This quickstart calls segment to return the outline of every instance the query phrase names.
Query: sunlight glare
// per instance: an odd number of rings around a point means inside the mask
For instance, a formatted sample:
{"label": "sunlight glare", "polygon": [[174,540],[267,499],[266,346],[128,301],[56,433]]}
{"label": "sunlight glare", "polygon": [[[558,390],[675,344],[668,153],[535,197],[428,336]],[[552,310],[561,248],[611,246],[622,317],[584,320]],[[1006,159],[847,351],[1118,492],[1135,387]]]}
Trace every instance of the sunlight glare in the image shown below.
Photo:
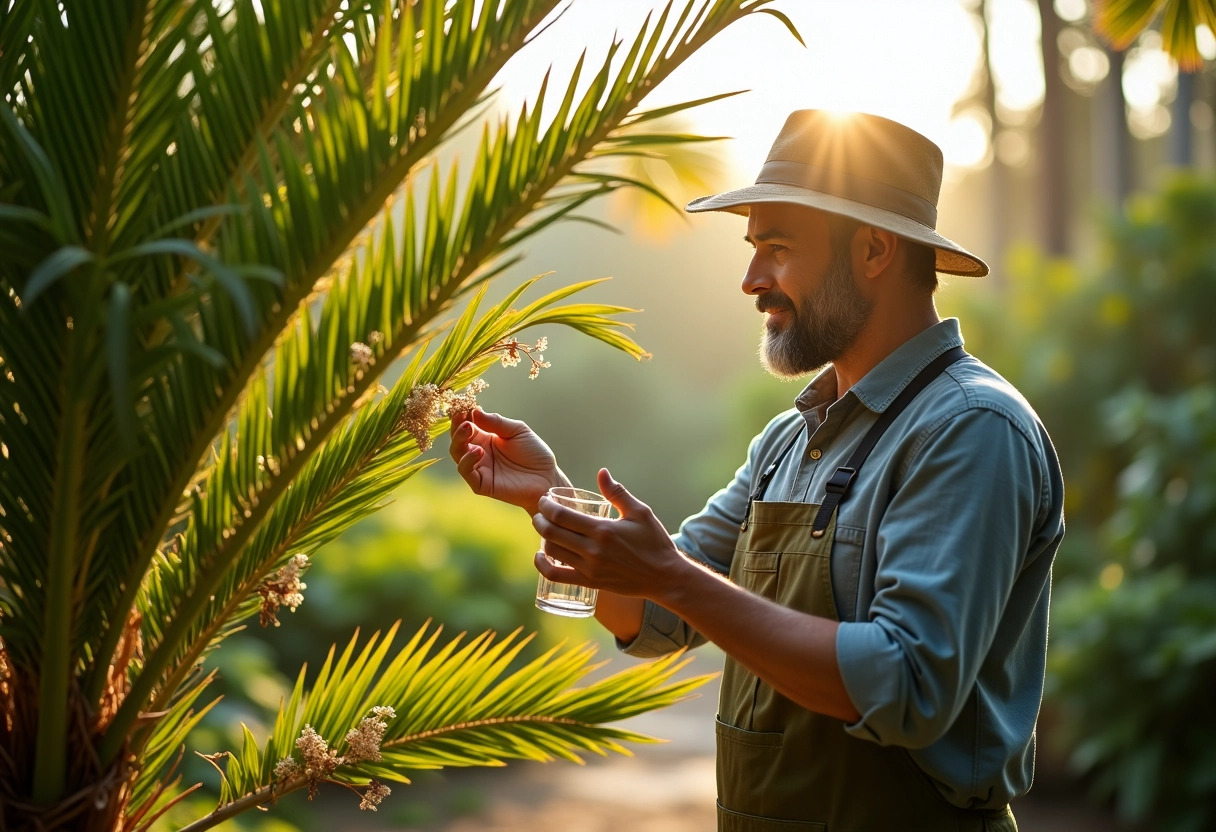
{"label": "sunlight glare", "polygon": [[1129,51],[1125,64],[1123,79],[1123,89],[1128,104],[1132,109],[1147,110],[1154,108],[1172,95],[1176,79],[1176,71],[1172,59],[1160,49],[1146,46]]}
{"label": "sunlight glare", "polygon": [[1096,85],[1106,77],[1110,70],[1110,63],[1105,53],[1098,49],[1090,46],[1082,46],[1072,51],[1068,57],[1068,63],[1069,71],[1077,80],[1090,85]]}
{"label": "sunlight glare", "polygon": [[977,168],[986,166],[990,161],[988,120],[986,114],[981,111],[970,109],[951,121],[941,143],[943,154],[958,167]]}
{"label": "sunlight glare", "polygon": [[1063,20],[1071,23],[1075,23],[1082,20],[1088,13],[1087,3],[1083,0],[1055,0],[1054,4],[1054,8],[1058,16]]}
{"label": "sunlight glare", "polygon": [[1196,36],[1197,46],[1201,56],[1207,61],[1216,60],[1216,36],[1211,29],[1205,24],[1200,24],[1196,29]]}
{"label": "sunlight glare", "polygon": [[[782,6],[808,44],[804,50],[775,19],[762,14],[746,18],[710,43],[660,85],[644,104],[656,108],[729,90],[748,90],[745,94],[691,110],[686,116],[694,130],[735,139],[711,150],[742,175],[754,176],[789,111],[806,108],[869,112],[905,123],[942,146],[948,165],[969,166],[981,163],[989,151],[978,149],[975,125],[955,124],[954,104],[968,91],[980,59],[980,40],[974,15],[956,0],[856,0],[847,4],[830,0],[802,0]],[[602,61],[614,28],[620,36],[633,37],[647,13],[662,6],[665,0],[615,0],[611,3],[577,2],[530,48],[514,58],[496,81],[503,87],[500,103],[510,113],[531,97],[550,62],[554,64],[553,80],[567,76],[583,48],[588,50],[584,73],[592,74]],[[1036,57],[1037,19],[1031,14],[1033,26],[1015,26],[1003,55],[1010,106],[1029,107],[1041,99],[1042,80]],[[1029,70],[1037,82],[1029,92],[1020,92],[1019,81]],[[551,82],[549,96],[556,100],[564,91],[564,84]],[[989,0],[994,5],[1026,6],[1026,0]],[[998,44],[1010,37],[998,33]]]}
{"label": "sunlight glare", "polygon": [[1039,44],[1041,29],[1038,11],[1034,4],[1025,0],[990,0],[989,22],[993,36],[991,46],[993,72],[997,82],[999,102],[1003,108],[1014,111],[1029,111],[1039,106],[1043,99],[1044,84]]}

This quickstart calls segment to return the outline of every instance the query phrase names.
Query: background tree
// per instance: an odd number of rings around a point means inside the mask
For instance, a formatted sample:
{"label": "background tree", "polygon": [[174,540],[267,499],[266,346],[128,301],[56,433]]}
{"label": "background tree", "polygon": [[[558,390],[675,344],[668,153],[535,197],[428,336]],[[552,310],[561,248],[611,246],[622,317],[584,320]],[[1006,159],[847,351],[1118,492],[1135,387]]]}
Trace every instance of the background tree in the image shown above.
{"label": "background tree", "polygon": [[1044,83],[1044,95],[1037,133],[1037,148],[1039,191],[1038,209],[1042,244],[1048,253],[1060,257],[1070,250],[1070,229],[1072,213],[1069,208],[1070,195],[1068,171],[1069,165],[1069,143],[1065,140],[1067,132],[1067,87],[1063,84],[1059,39],[1062,24],[1054,9],[1053,0],[1038,0],[1041,24],[1041,47]]}
{"label": "background tree", "polygon": [[[563,324],[637,356],[642,350],[621,331],[620,306],[563,303],[580,285],[522,304],[526,283],[483,312],[480,295],[524,241],[602,195],[640,184],[605,163],[697,137],[651,130],[654,120],[691,105],[639,110],[641,98],[687,57],[736,19],[768,10],[768,0],[721,0],[668,8],[634,37],[615,42],[601,68],[573,74],[551,115],[537,107],[486,125],[465,172],[426,161],[477,118],[496,72],[546,24],[559,0],[496,3],[375,0],[109,0],[33,0],[0,7],[0,617],[0,808],[9,827],[144,828],[181,794],[173,777],[175,755],[205,706],[206,656],[240,622],[259,612],[265,623],[300,602],[307,559],[427,463],[417,461],[454,408],[470,408],[481,372],[508,354],[542,360],[518,333],[540,324]],[[410,769],[609,749],[632,735],[599,724],[674,700],[690,686],[670,683],[671,662],[648,666],[584,689],[568,689],[587,669],[585,650],[549,653],[507,675],[522,642],[487,636],[440,645],[434,632],[420,631],[393,657],[391,633],[348,645],[307,684],[304,671],[263,745],[248,732],[243,750],[225,759],[224,806],[196,827],[328,779],[362,786],[370,808]],[[383,389],[384,370],[404,358],[399,382]]]}

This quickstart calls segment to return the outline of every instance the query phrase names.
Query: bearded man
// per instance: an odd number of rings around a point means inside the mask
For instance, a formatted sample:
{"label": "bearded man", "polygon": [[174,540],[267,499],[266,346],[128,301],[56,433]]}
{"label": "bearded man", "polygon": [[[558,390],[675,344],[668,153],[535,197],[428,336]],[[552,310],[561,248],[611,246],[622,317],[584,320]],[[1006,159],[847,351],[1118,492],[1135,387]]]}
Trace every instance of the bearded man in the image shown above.
{"label": "bearded man", "polygon": [[1053,445],[1032,409],[1007,381],[963,350],[958,320],[941,320],[933,303],[938,273],[983,277],[985,262],[935,231],[943,155],[934,143],[903,125],[871,115],[797,111],[788,118],[754,185],[690,202],[687,211],[728,211],[747,216],[746,239],[755,251],[741,286],[766,316],[761,353],[770,373],[793,377],[827,367],[755,438],[733,480],[670,536],[647,507],[601,469],[598,486],[621,514],[617,520],[588,517],[543,497],[550,486],[568,484],[547,447],[524,423],[481,411],[452,423],[451,454],[472,490],[525,508],[546,544],[535,566],[548,579],[600,589],[596,616],[629,654],[652,657],[711,640],[727,654],[718,713],[718,829],[724,832],[1016,831],[1009,803],[1030,789],[1035,730],[1044,678],[1051,565],[1063,533],[1063,487]]}

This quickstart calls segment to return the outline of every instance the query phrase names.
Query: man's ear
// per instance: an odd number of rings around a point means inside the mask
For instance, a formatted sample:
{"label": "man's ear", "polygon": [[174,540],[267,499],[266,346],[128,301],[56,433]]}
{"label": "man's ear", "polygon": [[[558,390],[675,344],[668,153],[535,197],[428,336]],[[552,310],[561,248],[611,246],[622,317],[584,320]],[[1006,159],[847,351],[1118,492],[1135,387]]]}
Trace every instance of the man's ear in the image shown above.
{"label": "man's ear", "polygon": [[870,280],[886,272],[895,260],[900,241],[895,234],[884,229],[864,225],[859,228],[854,240],[854,248],[855,262],[862,276]]}

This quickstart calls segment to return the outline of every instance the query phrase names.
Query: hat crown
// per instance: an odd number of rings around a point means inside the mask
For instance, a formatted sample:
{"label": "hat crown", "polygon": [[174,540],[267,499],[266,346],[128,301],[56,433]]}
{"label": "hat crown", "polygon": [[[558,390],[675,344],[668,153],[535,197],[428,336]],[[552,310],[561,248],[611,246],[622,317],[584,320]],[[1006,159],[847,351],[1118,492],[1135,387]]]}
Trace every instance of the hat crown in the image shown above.
{"label": "hat crown", "polygon": [[770,151],[754,185],[693,200],[685,209],[691,212],[722,211],[748,215],[752,206],[768,203],[788,203],[846,217],[863,224],[886,230],[911,242],[932,247],[936,252],[936,271],[950,274],[982,276],[989,272],[983,260],[937,232],[937,204],[942,184],[943,154],[937,145],[911,128],[882,117],[859,113],[845,114],[820,110],[800,110],[790,114]]}
{"label": "hat crown", "polygon": [[854,179],[867,180],[903,190],[936,207],[940,192],[943,167],[943,153],[936,144],[911,128],[883,117],[862,113],[843,114],[821,110],[799,110],[790,114],[768,154],[767,162],[803,165],[816,177],[829,176],[834,179]]}

